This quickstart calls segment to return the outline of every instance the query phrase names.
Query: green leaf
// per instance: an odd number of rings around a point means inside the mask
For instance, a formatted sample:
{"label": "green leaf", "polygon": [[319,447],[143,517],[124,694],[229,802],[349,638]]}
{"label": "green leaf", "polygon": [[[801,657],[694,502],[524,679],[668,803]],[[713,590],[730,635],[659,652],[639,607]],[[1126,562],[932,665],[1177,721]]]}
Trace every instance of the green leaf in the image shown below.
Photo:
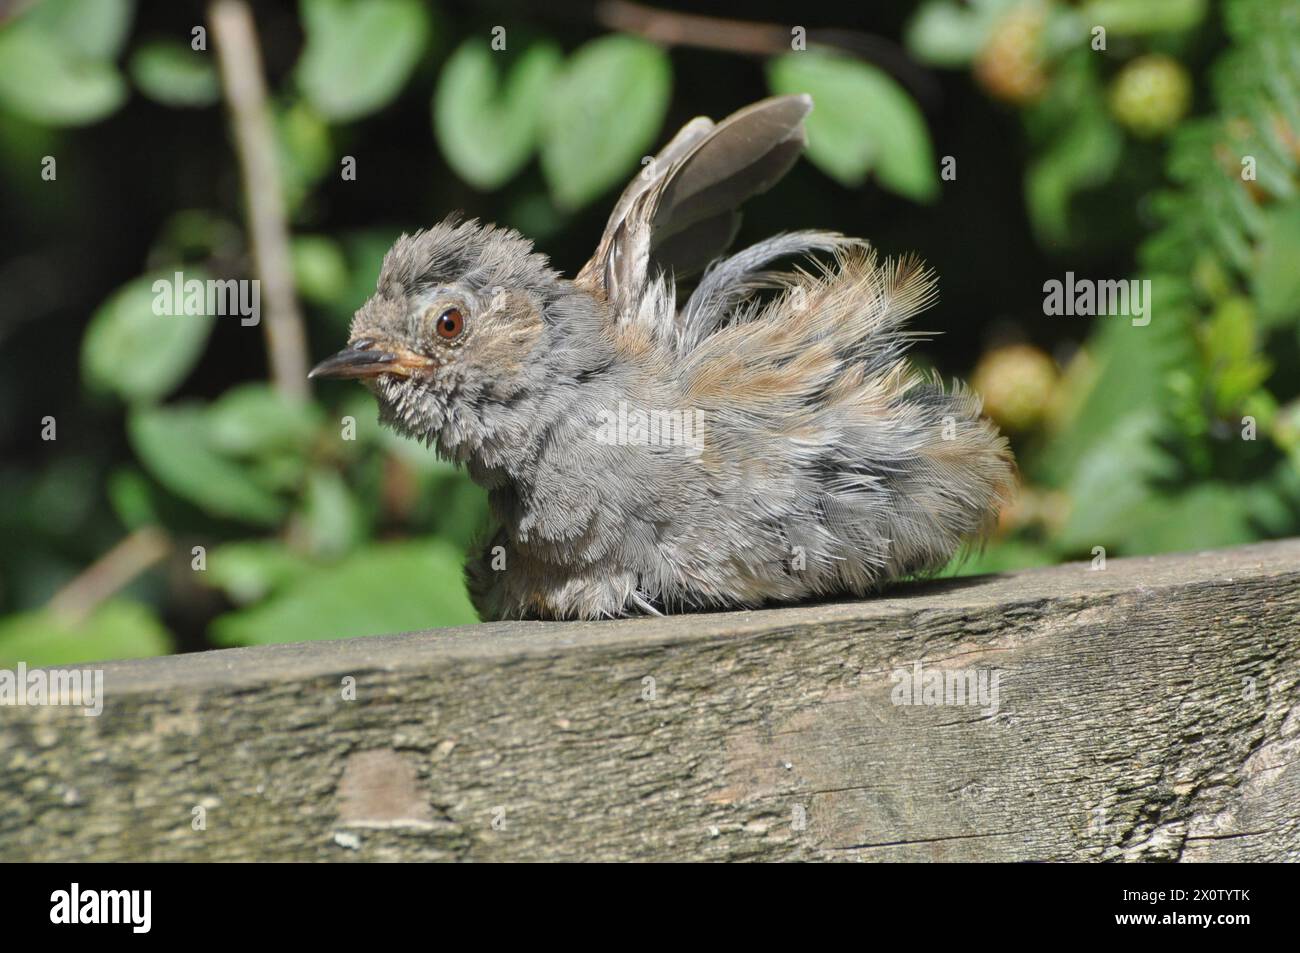
{"label": "green leaf", "polygon": [[312,563],[277,540],[250,540],[226,544],[215,548],[209,554],[204,581],[221,589],[231,600],[240,605],[251,604],[288,585],[312,568]]}
{"label": "green leaf", "polygon": [[1049,244],[1067,243],[1070,235],[1070,202],[1077,192],[1107,182],[1117,166],[1123,149],[1123,136],[1119,129],[1101,110],[1088,110],[1078,113],[1075,120],[1029,168],[1025,178],[1026,201],[1031,219],[1041,238]]}
{"label": "green leaf", "polygon": [[519,195],[512,200],[502,218],[503,223],[512,227],[536,241],[543,241],[555,235],[568,224],[569,217],[556,207],[549,194],[543,191],[536,191]]}
{"label": "green leaf", "polygon": [[[114,293],[93,315],[82,342],[81,362],[84,381],[90,388],[115,394],[127,401],[150,401],[160,399],[175,389],[194,367],[205,348],[213,323],[212,315],[175,315],[154,313],[156,300],[162,294],[170,301],[173,276],[156,273],[135,279]],[[187,279],[205,280],[207,275],[189,270]],[[154,284],[159,281],[166,283],[155,291]]]}
{"label": "green leaf", "polygon": [[1004,572],[1053,564],[1059,560],[1052,549],[1043,545],[1011,539],[1005,539],[989,543],[983,550],[957,553],[937,575],[941,577],[969,576]]}
{"label": "green leaf", "polygon": [[1270,214],[1266,221],[1264,234],[1259,245],[1252,280],[1252,288],[1262,321],[1268,327],[1274,327],[1294,321],[1300,313],[1300,205],[1289,203]]}
{"label": "green leaf", "polygon": [[127,87],[116,67],[109,61],[77,55],[76,50],[41,29],[28,16],[0,31],[0,105],[41,125],[74,126],[97,122],[116,111],[126,99]]}
{"label": "green leaf", "polygon": [[115,599],[100,605],[84,622],[72,623],[44,609],[13,615],[0,619],[0,667],[10,668],[22,661],[30,667],[72,665],[91,661],[149,657],[168,654],[171,650],[171,636],[150,609],[136,602],[124,599]]}
{"label": "green leaf", "polygon": [[[1133,447],[1145,444],[1147,431],[1141,426],[1126,423],[1127,419],[1168,408],[1167,378],[1170,372],[1198,364],[1193,316],[1171,288],[1173,280],[1159,275],[1152,277],[1152,296],[1147,302],[1148,312],[1156,316],[1148,326],[1135,326],[1123,317],[1097,318],[1080,364],[1093,366],[1089,373],[1067,372],[1067,385],[1079,392],[1065,395],[1071,410],[1039,456],[1037,478],[1048,485],[1062,487],[1078,475],[1086,456],[1112,454],[1122,465]],[[1124,438],[1115,437],[1114,430],[1118,427],[1133,427]],[[1141,469],[1144,464],[1137,453],[1131,460],[1134,470]],[[1152,433],[1159,427],[1148,421]]]}
{"label": "green leaf", "polygon": [[133,0],[43,0],[35,5],[24,15],[24,19],[37,26],[70,52],[85,58],[111,60],[119,54],[129,31],[134,5]]}
{"label": "green leaf", "polygon": [[769,87],[777,94],[810,93],[815,107],[806,121],[809,160],[846,187],[857,187],[873,169],[883,187],[916,201],[932,201],[939,192],[939,181],[930,139],[922,114],[906,91],[881,70],[860,61],[816,51],[790,53],[768,62]]}
{"label": "green leaf", "polygon": [[1101,440],[1095,442],[1083,453],[1065,488],[1071,503],[1070,514],[1056,541],[1066,551],[1088,552],[1095,545],[1111,546],[1131,543],[1135,516],[1157,499],[1151,484],[1174,475],[1172,463],[1159,447],[1163,418],[1151,409],[1130,410],[1115,419]]}
{"label": "green leaf", "polygon": [[142,407],[134,409],[128,417],[128,436],[137,455],[148,470],[169,490],[213,515],[260,525],[276,525],[285,514],[287,504],[257,480],[249,469],[223,456],[214,449],[208,418],[202,406],[189,404],[169,407]]}
{"label": "green leaf", "polygon": [[1008,0],[984,0],[970,4],[960,3],[955,0],[930,0],[922,5],[905,29],[905,43],[911,54],[924,63],[940,67],[960,67],[969,64],[984,47],[1003,13],[1014,4]]}
{"label": "green leaf", "polygon": [[110,503],[119,519],[127,528],[136,529],[149,525],[155,525],[161,522],[155,500],[155,491],[147,477],[137,469],[129,467],[120,467],[110,474],[106,488]]}
{"label": "green leaf", "polygon": [[1082,22],[1103,26],[1110,33],[1116,36],[1137,36],[1163,32],[1175,32],[1191,29],[1201,22],[1207,10],[1206,0],[1142,0],[1141,4],[1128,0],[1092,0],[1079,10]]}
{"label": "green leaf", "polygon": [[1255,312],[1249,300],[1238,296],[1226,299],[1217,307],[1205,330],[1205,342],[1211,363],[1224,365],[1241,362],[1254,356],[1256,343]]}
{"label": "green leaf", "polygon": [[1152,284],[1153,298],[1146,303],[1154,317],[1148,326],[1134,326],[1122,317],[1099,318],[1087,349],[1096,371],[1086,376],[1074,412],[1034,461],[1034,475],[1041,483],[1062,489],[1071,501],[1069,518],[1054,542],[1065,552],[1089,552],[1093,546],[1132,545],[1134,516],[1159,495],[1155,487],[1177,475],[1177,465],[1161,444],[1172,428],[1167,416],[1170,401],[1167,380],[1169,373],[1197,362],[1192,319],[1166,281],[1155,278]]}
{"label": "green leaf", "polygon": [[120,466],[111,471],[104,489],[114,513],[121,524],[131,529],[164,526],[179,538],[208,537],[228,532],[230,528],[224,519],[207,515],[192,503],[173,494],[137,466]]}
{"label": "green leaf", "polygon": [[393,99],[404,86],[424,49],[430,32],[430,16],[420,0],[301,0],[301,15],[307,43],[295,70],[298,84],[314,108],[323,116],[334,122],[350,121],[377,111]]}
{"label": "green leaf", "polygon": [[472,481],[465,472],[457,472],[437,479],[435,487],[428,497],[428,509],[433,511],[436,521],[436,532],[439,537],[467,549],[473,541],[482,537],[490,523],[490,512],[487,492]]}
{"label": "green leaf", "polygon": [[216,71],[207,52],[193,50],[189,44],[167,39],[157,39],[142,44],[131,57],[130,70],[136,86],[147,96],[164,105],[176,107],[204,107],[216,103],[220,97],[220,87]]}
{"label": "green leaf", "polygon": [[1271,367],[1257,352],[1257,326],[1255,310],[1250,301],[1243,297],[1231,297],[1220,303],[1204,329],[1204,341],[1215,400],[1215,408],[1222,414],[1227,414],[1241,407],[1245,400],[1259,388],[1268,377]]}
{"label": "green leaf", "polygon": [[297,208],[313,187],[329,170],[335,159],[327,125],[305,102],[298,100],[283,108],[277,109],[274,121],[277,139],[279,166],[284,179],[287,205],[292,209]]}
{"label": "green leaf", "polygon": [[1128,514],[1121,544],[1126,554],[1140,554],[1185,551],[1238,545],[1256,540],[1259,536],[1252,528],[1252,512],[1255,506],[1255,493],[1243,488],[1220,482],[1207,482],[1192,486],[1172,497],[1152,496]]}
{"label": "green leaf", "polygon": [[210,630],[215,642],[225,645],[248,645],[328,639],[397,632],[469,623],[477,620],[464,587],[460,553],[441,541],[371,545],[332,567],[315,568],[302,574],[282,591],[251,608],[219,617]]}
{"label": "green leaf", "polygon": [[317,405],[288,399],[267,384],[258,382],[239,385],[224,393],[207,411],[207,433],[212,449],[229,456],[252,456],[268,452],[303,451],[311,444],[323,422],[321,410]]}
{"label": "green leaf", "polygon": [[[551,43],[535,43],[517,57],[504,51],[492,51],[485,39],[471,39],[462,44],[445,64],[433,98],[434,131],[448,164],[465,180],[480,190],[490,190],[505,183],[526,164],[536,146],[543,109],[552,81],[562,59],[558,49]],[[510,66],[503,80],[498,64]]]}
{"label": "green leaf", "polygon": [[341,247],[334,239],[324,236],[298,236],[293,239],[291,250],[296,287],[303,298],[321,306],[332,307],[347,295],[349,278],[347,260]]}
{"label": "green leaf", "polygon": [[662,49],[639,39],[615,33],[583,44],[571,57],[552,87],[542,127],[541,167],[556,204],[567,211],[582,207],[631,175],[639,160],[647,154],[662,124],[671,93],[672,78],[671,63]]}
{"label": "green leaf", "polygon": [[360,509],[348,486],[336,470],[317,470],[309,474],[301,517],[301,528],[304,534],[306,546],[314,555],[325,558],[337,557],[350,550],[362,539],[366,528]]}

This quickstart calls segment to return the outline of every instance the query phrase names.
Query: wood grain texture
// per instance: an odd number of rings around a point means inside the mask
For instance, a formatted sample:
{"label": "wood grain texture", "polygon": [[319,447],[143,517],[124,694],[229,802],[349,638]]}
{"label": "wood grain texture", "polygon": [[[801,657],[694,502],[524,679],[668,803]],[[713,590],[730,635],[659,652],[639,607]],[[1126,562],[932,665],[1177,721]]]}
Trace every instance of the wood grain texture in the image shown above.
{"label": "wood grain texture", "polygon": [[[1021,573],[900,586],[885,599],[785,609],[591,624],[503,624],[105,664],[106,708],[98,719],[67,708],[0,707],[0,860],[235,859],[369,860],[408,859],[1300,860],[1300,539],[1205,553],[1110,561],[1102,572],[1077,563]],[[901,681],[919,660],[923,670],[999,681],[997,704],[894,705]],[[355,701],[343,698],[348,677],[355,679]],[[207,829],[193,829],[200,806]]]}

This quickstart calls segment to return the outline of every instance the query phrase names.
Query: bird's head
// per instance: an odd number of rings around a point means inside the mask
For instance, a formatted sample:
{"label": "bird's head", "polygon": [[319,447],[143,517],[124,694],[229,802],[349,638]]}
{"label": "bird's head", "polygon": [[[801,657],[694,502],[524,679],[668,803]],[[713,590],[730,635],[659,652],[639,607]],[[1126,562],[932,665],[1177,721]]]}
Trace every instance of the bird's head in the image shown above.
{"label": "bird's head", "polygon": [[524,238],[515,231],[451,219],[433,228],[399,238],[383,261],[375,294],[355,313],[347,348],[313,368],[312,378],[353,378],[364,382],[379,399],[381,420],[404,434],[434,443],[451,456],[470,451],[518,420],[509,410],[545,378],[548,340],[555,332],[552,306],[568,287]]}

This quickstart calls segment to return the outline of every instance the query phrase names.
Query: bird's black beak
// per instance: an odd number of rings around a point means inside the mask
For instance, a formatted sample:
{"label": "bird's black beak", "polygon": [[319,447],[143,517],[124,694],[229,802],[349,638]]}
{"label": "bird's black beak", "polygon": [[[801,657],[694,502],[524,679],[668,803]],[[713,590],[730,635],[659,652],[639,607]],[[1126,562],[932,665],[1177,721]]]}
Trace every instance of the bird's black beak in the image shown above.
{"label": "bird's black beak", "polygon": [[354,379],[372,378],[387,373],[394,373],[407,376],[414,370],[428,365],[427,359],[403,352],[397,353],[376,347],[372,339],[362,339],[352,343],[345,349],[316,365],[309,373],[309,379],[323,378]]}

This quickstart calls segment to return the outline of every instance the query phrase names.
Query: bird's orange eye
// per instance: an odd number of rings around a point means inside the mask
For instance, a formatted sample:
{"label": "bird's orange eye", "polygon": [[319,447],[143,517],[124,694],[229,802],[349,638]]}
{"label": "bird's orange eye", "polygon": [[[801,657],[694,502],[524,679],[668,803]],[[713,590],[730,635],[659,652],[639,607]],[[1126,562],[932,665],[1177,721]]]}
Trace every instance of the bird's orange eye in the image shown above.
{"label": "bird's orange eye", "polygon": [[438,335],[444,339],[450,340],[456,338],[464,331],[464,320],[461,310],[454,308],[450,308],[442,313],[437,320],[436,327]]}

